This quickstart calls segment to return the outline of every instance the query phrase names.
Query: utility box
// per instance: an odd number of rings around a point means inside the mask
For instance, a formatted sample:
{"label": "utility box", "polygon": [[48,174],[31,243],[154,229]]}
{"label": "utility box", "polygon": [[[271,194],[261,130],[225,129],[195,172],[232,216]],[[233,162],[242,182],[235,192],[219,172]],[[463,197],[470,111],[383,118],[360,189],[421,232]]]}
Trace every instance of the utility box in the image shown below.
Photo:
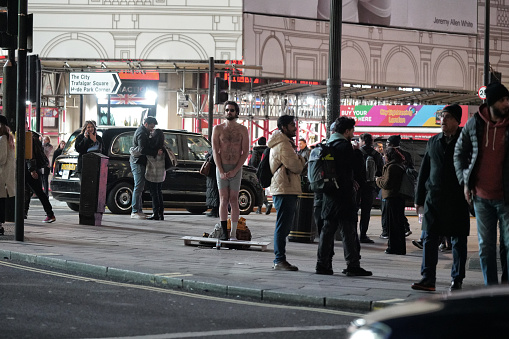
{"label": "utility box", "polygon": [[102,216],[105,210],[106,195],[107,185],[108,167],[109,158],[103,154],[97,153],[87,153],[82,156],[82,167],[80,197],[79,220],[79,224],[87,225],[100,226],[102,221]]}

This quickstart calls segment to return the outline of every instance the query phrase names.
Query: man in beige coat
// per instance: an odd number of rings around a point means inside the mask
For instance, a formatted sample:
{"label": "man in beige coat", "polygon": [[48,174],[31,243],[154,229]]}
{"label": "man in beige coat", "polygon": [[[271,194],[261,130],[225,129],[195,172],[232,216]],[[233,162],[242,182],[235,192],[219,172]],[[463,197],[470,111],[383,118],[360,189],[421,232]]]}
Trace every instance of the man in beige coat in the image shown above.
{"label": "man in beige coat", "polygon": [[286,239],[290,232],[291,227],[296,210],[297,201],[298,195],[302,193],[301,188],[301,180],[300,175],[306,162],[304,158],[296,153],[296,146],[293,139],[296,135],[297,129],[294,116],[284,115],[277,120],[278,130],[272,136],[268,143],[269,148],[271,148],[269,163],[273,176],[270,188],[277,213],[276,224],[274,235],[274,250],[275,256],[273,268],[276,270],[295,271],[299,269],[295,266],[290,264],[286,259]]}

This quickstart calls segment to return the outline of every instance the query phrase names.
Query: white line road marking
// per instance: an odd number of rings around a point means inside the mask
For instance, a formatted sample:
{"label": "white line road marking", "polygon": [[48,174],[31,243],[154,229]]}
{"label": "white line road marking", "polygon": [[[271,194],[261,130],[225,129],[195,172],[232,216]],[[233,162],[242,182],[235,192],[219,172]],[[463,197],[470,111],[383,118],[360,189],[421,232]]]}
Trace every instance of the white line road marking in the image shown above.
{"label": "white line road marking", "polygon": [[350,325],[343,325],[331,326],[325,325],[327,326],[313,326],[291,327],[258,328],[244,329],[220,330],[216,331],[194,332],[171,333],[155,335],[124,337],[118,337],[100,338],[103,339],[167,339],[184,338],[205,337],[218,336],[235,335],[250,334],[269,333],[288,332],[311,331],[321,331],[342,330],[348,327]]}
{"label": "white line road marking", "polygon": [[150,286],[130,284],[85,277],[50,271],[33,267],[25,266],[3,261],[0,260],[0,266],[4,266],[23,270],[70,279],[98,283],[107,285],[132,288],[187,297],[192,298],[206,300],[253,306],[277,309],[289,309],[305,311],[339,315],[355,317],[355,318],[364,316],[364,314],[321,308],[317,308],[297,306],[272,304],[257,302],[233,299],[218,297],[207,295],[203,295],[187,292]]}

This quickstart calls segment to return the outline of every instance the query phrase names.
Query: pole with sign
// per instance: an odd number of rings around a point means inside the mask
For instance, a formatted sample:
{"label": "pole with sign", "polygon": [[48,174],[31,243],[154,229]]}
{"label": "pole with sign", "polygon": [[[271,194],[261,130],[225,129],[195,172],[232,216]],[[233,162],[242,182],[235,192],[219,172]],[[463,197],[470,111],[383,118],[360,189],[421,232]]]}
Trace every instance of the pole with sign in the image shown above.
{"label": "pole with sign", "polygon": [[78,94],[116,94],[121,84],[121,81],[117,73],[70,73],[69,92],[71,95]]}

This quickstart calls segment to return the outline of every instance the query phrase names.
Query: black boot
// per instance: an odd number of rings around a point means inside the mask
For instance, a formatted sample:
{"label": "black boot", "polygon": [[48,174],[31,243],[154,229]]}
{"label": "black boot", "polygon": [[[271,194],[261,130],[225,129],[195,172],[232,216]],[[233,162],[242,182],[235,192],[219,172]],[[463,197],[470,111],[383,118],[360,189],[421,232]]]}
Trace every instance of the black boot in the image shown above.
{"label": "black boot", "polygon": [[227,240],[229,239],[227,227],[227,221],[221,221],[222,234],[221,235],[219,238],[219,240]]}
{"label": "black boot", "polygon": [[164,220],[164,207],[161,207],[159,213],[159,220]]}

